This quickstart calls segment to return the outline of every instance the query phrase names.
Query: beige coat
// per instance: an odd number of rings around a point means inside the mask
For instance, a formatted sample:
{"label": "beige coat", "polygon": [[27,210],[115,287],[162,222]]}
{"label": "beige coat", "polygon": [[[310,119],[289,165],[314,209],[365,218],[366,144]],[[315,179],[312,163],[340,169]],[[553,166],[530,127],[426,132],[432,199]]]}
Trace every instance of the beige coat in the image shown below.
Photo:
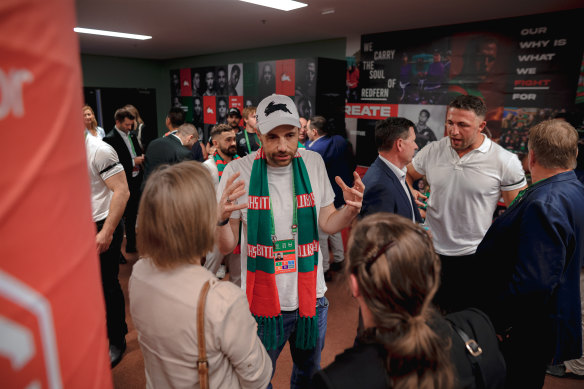
{"label": "beige coat", "polygon": [[141,259],[134,266],[129,286],[131,316],[138,332],[138,338],[144,358],[147,384],[147,388],[198,388],[199,379],[196,364],[198,356],[196,316],[196,306],[201,288],[208,279],[212,279],[205,310],[205,336],[209,367],[209,388],[265,388],[271,379],[272,367],[270,359],[257,335],[257,325],[249,310],[244,292],[229,282],[220,282],[206,269],[197,265],[182,265],[176,268],[160,270],[148,259]]}

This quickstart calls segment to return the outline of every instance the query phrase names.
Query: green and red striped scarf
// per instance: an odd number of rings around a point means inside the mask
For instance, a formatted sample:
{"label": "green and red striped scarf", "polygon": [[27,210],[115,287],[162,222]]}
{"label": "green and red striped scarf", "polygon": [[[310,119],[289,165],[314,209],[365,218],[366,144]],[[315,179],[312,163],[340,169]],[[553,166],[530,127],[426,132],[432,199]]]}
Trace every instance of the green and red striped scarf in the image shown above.
{"label": "green and red striped scarf", "polygon": [[[263,148],[257,151],[253,164],[249,185],[247,220],[247,236],[248,244],[246,292],[251,311],[259,325],[263,325],[264,331],[262,341],[266,349],[275,349],[284,343],[281,312],[275,276],[275,262],[271,234],[272,228],[267,170],[267,165]],[[296,347],[303,349],[315,348],[318,331],[316,305],[316,287],[319,240],[314,196],[306,167],[298,151],[292,161],[293,178],[298,207],[297,211],[298,221],[298,244],[296,252],[298,279],[299,319],[297,323]],[[292,220],[283,221],[292,225]]]}
{"label": "green and red striped scarf", "polygon": [[[213,158],[217,167],[219,180],[220,181],[224,170],[228,162],[224,162],[226,161],[221,157],[217,151],[215,151],[214,155],[213,153]],[[236,154],[235,154],[232,159],[233,160],[239,159],[240,157]]]}

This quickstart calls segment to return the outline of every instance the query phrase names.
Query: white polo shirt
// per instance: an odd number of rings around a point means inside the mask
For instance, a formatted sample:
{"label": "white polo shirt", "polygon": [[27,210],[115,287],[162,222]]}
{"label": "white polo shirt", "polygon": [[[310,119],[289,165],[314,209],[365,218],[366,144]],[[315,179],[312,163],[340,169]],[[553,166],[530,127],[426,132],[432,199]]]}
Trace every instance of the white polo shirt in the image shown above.
{"label": "white polo shirt", "polygon": [[98,138],[90,135],[85,135],[85,141],[87,162],[91,188],[92,215],[94,222],[102,221],[108,217],[110,203],[113,193],[104,182],[106,180],[116,174],[124,171],[123,167],[119,161],[117,154],[111,146]]}
{"label": "white polo shirt", "polygon": [[497,203],[501,196],[501,191],[509,191],[518,189],[526,185],[525,175],[521,163],[516,155],[504,149],[485,136],[481,146],[460,158],[451,146],[449,137],[428,144],[414,157],[412,164],[417,172],[426,176],[431,189],[431,194],[428,204],[425,224],[431,229],[436,253],[449,256],[459,256],[473,254],[490,226]]}

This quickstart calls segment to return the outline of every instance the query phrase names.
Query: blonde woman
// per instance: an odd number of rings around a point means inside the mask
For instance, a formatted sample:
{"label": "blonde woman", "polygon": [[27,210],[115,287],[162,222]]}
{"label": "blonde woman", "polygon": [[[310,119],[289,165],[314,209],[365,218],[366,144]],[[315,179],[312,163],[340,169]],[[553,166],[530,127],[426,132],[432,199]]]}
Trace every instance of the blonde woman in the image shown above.
{"label": "blonde woman", "polygon": [[104,139],[105,133],[104,129],[98,126],[97,123],[94,112],[90,106],[86,105],[82,109],[83,115],[83,119],[86,130],[86,134],[89,134],[100,139]]}
{"label": "blonde woman", "polygon": [[199,295],[204,284],[210,282],[204,313],[204,335],[208,366],[209,388],[265,388],[270,381],[272,369],[271,361],[257,335],[256,323],[249,310],[246,296],[242,290],[230,282],[221,282],[210,272],[200,265],[201,257],[213,248],[215,227],[218,216],[214,187],[210,175],[202,164],[190,161],[159,168],[148,179],[140,203],[138,223],[138,248],[142,258],[134,265],[129,286],[131,312],[144,358],[147,388],[199,388],[199,377],[197,368],[198,350],[196,313]]}

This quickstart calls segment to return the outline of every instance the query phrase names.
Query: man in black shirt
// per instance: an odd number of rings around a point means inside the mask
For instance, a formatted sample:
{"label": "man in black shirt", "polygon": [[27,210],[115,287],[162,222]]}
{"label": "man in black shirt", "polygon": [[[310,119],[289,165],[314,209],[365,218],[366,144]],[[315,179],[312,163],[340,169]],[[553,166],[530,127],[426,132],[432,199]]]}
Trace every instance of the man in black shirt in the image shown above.
{"label": "man in black shirt", "polygon": [[256,107],[250,106],[243,109],[243,116],[245,124],[245,129],[236,134],[237,154],[241,157],[245,156],[257,150],[261,147],[261,142],[260,142],[256,132],[257,128]]}

